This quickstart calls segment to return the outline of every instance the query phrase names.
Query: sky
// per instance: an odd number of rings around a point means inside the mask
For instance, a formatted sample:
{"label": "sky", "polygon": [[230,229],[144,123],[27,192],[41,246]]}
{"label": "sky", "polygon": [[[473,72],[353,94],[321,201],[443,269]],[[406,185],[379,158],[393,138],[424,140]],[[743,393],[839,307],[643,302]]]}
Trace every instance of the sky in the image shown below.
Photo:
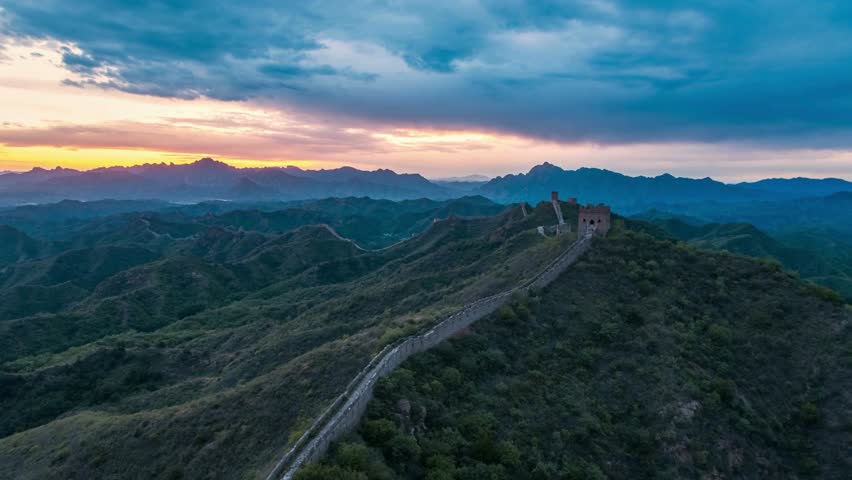
{"label": "sky", "polygon": [[207,155],[237,166],[295,165],[307,168],[331,168],[343,165],[420,173],[432,177],[523,172],[545,160],[565,168],[601,167],[629,174],[711,177],[727,181],[799,176],[852,178],[852,2],[825,0],[695,0],[571,0],[557,1],[483,0],[341,1],[109,0],[1,0],[0,5],[0,170],[25,170],[36,166],[81,168],[154,162],[188,162]]}

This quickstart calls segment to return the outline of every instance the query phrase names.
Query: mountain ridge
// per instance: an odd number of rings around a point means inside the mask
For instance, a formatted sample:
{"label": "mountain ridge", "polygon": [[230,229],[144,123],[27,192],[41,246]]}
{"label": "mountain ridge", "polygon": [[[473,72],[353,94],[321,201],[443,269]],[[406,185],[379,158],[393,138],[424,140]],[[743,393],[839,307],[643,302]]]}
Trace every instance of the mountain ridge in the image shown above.
{"label": "mountain ridge", "polygon": [[816,191],[824,196],[852,190],[852,182],[838,179],[810,179],[806,181],[777,179],[772,181],[734,184],[727,184],[708,177],[700,178],[676,177],[666,172],[657,176],[630,176],[602,168],[581,167],[575,170],[566,170],[548,162],[530,168],[527,173],[511,174],[495,178],[476,189],[475,192],[498,201],[507,202],[531,201],[549,196],[550,191],[558,191],[566,197],[576,197],[583,203],[607,203],[625,213],[639,212],[656,206],[681,203],[696,204],[703,202],[736,203],[763,200],[782,200],[814,196]]}
{"label": "mountain ridge", "polygon": [[477,193],[500,203],[535,202],[555,191],[587,203],[607,203],[627,214],[661,206],[710,202],[729,204],[758,201],[778,201],[810,197],[821,197],[852,191],[852,182],[838,178],[771,178],[752,182],[724,183],[708,177],[700,178],[678,177],[666,172],[656,176],[631,176],[607,169],[588,167],[567,170],[549,162],[533,166],[526,173],[508,174],[485,181],[473,176],[429,180],[418,173],[397,173],[389,169],[361,170],[348,166],[330,169],[309,170],[293,166],[251,167],[239,168],[208,157],[186,164],[149,163],[131,166],[112,166],[83,171],[58,167],[51,169],[36,167],[27,172],[0,174],[0,204],[41,203],[66,199],[84,200],[157,198],[170,201],[193,202],[209,200],[300,200],[333,197],[359,196],[395,200],[423,198],[444,199]]}
{"label": "mountain ridge", "polygon": [[106,198],[127,199],[144,199],[153,198],[176,201],[195,201],[221,199],[264,198],[284,200],[320,198],[335,196],[366,196],[396,200],[426,197],[443,199],[452,197],[451,190],[433,183],[418,174],[400,174],[388,169],[361,170],[346,166],[334,169],[306,170],[295,167],[258,167],[238,168],[211,158],[206,157],[187,164],[150,163],[131,166],[110,166],[81,171],[57,167],[51,170],[36,167],[27,172],[0,174],[0,201],[4,197],[12,199],[17,203],[35,202],[40,203],[65,199],[80,200],[98,200]]}

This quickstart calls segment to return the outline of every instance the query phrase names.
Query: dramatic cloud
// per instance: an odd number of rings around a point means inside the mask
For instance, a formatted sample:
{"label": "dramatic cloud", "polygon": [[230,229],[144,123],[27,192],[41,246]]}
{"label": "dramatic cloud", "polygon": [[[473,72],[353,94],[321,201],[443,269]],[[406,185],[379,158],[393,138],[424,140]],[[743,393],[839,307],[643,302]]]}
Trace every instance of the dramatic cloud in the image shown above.
{"label": "dramatic cloud", "polygon": [[850,148],[852,140],[852,3],[842,0],[805,2],[789,0],[723,1],[605,1],[438,0],[397,2],[359,0],[289,2],[200,0],[156,2],[89,0],[84,2],[7,0],[0,12],[0,33],[13,41],[56,40],[71,85],[185,99],[247,100],[268,107],[282,107],[387,125],[494,131],[564,142],[612,144],[659,142],[751,142],[765,147]]}

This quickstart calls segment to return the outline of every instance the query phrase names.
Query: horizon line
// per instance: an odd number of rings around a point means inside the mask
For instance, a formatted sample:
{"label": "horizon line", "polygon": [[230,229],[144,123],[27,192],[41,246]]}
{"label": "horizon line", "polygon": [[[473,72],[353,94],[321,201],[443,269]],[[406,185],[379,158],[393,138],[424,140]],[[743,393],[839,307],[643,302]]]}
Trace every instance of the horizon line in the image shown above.
{"label": "horizon line", "polygon": [[[327,171],[348,168],[365,172],[389,171],[398,175],[418,175],[431,182],[449,181],[447,179],[476,176],[487,177],[481,182],[487,182],[510,175],[526,175],[535,168],[548,165],[564,171],[577,171],[585,169],[603,171],[617,174],[630,178],[656,178],[670,176],[674,178],[696,180],[709,180],[727,185],[735,185],[741,183],[753,183],[766,180],[795,180],[799,179],[814,180],[837,180],[852,183],[849,179],[838,177],[806,177],[801,175],[788,177],[773,176],[750,181],[728,182],[718,180],[710,176],[698,177],[678,176],[665,171],[656,175],[631,175],[610,169],[597,167],[582,166],[572,169],[567,169],[548,161],[536,164],[526,171],[505,173],[501,175],[491,176],[476,172],[465,174],[442,176],[428,176],[418,172],[401,172],[388,168],[378,168],[371,170],[363,169],[346,164],[342,164],[333,168],[323,168],[315,169],[305,168],[292,164],[261,166],[239,166],[227,161],[205,156],[192,161],[180,162],[151,162],[128,165],[105,165],[87,169],[68,168],[58,164],[52,168],[34,166],[27,170],[0,170],[0,175],[13,174],[23,174],[40,170],[44,171],[69,170],[83,173],[101,170],[120,169],[124,170],[148,166],[175,166],[192,165],[207,160],[230,167],[236,170],[281,169],[293,168],[303,171]],[[471,183],[478,182],[471,179]]]}

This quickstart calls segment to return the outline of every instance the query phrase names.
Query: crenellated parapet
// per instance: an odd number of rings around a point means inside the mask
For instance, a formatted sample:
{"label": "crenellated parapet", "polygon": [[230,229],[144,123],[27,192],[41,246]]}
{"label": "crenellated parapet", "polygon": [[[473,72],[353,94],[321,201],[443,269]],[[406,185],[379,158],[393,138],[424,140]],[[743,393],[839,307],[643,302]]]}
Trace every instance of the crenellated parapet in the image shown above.
{"label": "crenellated parapet", "polygon": [[327,450],[330,444],[346,433],[356,428],[366,408],[378,380],[387,375],[412,355],[429,349],[469,327],[478,320],[494,312],[516,294],[525,294],[532,288],[543,288],[553,281],[591,247],[593,240],[591,235],[581,235],[571,246],[534,277],[521,285],[503,292],[474,301],[453,313],[427,331],[407,337],[387,346],[369,362],[333,403],[303,434],[293,447],[280,460],[269,474],[267,480],[292,480],[301,465],[318,460]]}

